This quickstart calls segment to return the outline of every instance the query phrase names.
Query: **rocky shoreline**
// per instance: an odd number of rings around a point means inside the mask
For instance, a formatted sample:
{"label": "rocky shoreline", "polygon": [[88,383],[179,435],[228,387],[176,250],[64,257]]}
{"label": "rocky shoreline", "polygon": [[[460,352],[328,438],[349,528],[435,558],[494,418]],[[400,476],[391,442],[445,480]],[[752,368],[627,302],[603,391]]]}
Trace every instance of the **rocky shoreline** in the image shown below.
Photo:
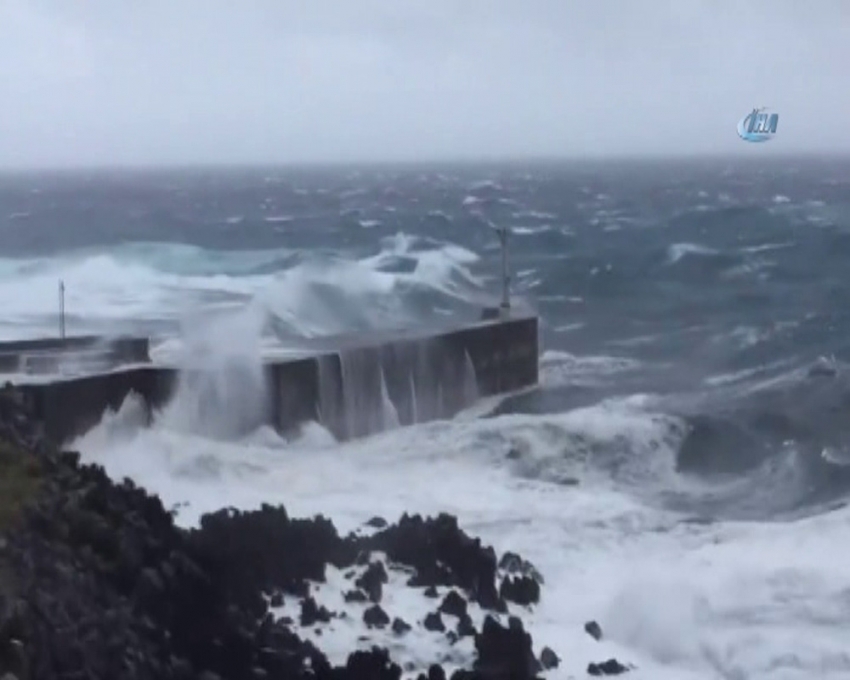
{"label": "rocky shoreline", "polygon": [[[401,668],[384,648],[352,649],[344,665],[335,666],[302,632],[359,616],[369,629],[382,630],[403,641],[414,627],[445,637],[449,646],[470,637],[476,653],[468,668],[453,668],[453,680],[510,678],[524,680],[558,665],[558,655],[547,647],[536,653],[520,618],[507,615],[507,602],[530,606],[540,600],[542,579],[531,564],[511,553],[501,556],[460,530],[456,518],[445,514],[432,519],[405,515],[394,525],[376,517],[364,534],[340,536],[328,518],[294,519],[281,507],[266,506],[251,512],[224,510],[204,516],[197,530],[180,529],[159,499],[127,480],[115,484],[99,466],[81,464],[77,453],[58,450],[44,438],[12,386],[0,391],[0,677],[4,680],[92,679],[255,680],[292,678],[396,680],[405,674],[436,680],[450,676],[437,658],[429,668]],[[406,585],[433,600],[434,609],[420,621],[406,621],[382,607],[383,589],[391,574],[404,574]],[[313,598],[317,584],[325,583],[329,570],[341,570],[347,583],[341,611],[330,611]],[[613,659],[587,668],[590,675],[616,674],[628,670]],[[468,610],[473,605],[486,614],[478,629]]]}

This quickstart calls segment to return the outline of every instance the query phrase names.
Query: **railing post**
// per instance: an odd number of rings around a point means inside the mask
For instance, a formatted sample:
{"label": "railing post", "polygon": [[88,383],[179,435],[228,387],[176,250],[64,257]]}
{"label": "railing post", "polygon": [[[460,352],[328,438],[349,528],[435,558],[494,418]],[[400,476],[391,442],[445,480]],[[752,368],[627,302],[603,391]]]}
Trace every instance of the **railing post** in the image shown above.
{"label": "railing post", "polygon": [[508,266],[508,255],[507,251],[508,227],[502,227],[497,229],[501,245],[502,255],[502,299],[500,305],[500,310],[505,317],[508,313],[510,308],[510,276]]}
{"label": "railing post", "polygon": [[59,283],[59,327],[60,337],[63,341],[66,335],[65,330],[65,288],[64,281],[60,280]]}

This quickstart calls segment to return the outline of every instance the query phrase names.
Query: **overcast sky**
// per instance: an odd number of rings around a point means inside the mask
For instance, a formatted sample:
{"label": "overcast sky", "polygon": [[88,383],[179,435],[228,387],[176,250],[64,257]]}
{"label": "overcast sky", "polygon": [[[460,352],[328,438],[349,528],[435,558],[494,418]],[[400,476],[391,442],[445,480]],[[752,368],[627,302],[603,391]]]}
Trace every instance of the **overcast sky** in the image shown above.
{"label": "overcast sky", "polygon": [[[850,151],[850,0],[295,0],[0,0],[0,167],[37,166],[393,160],[494,157]],[[755,106],[766,106],[781,114],[777,137],[765,145],[748,145],[735,135],[736,122]]]}

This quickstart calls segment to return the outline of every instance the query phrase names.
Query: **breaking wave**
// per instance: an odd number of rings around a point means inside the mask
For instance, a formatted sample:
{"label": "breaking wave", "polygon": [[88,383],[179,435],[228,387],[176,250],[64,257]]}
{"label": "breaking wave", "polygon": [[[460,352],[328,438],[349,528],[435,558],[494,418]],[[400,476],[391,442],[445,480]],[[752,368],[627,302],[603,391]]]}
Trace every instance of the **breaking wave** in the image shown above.
{"label": "breaking wave", "polygon": [[176,329],[181,320],[200,306],[208,310],[236,309],[254,300],[274,318],[277,333],[303,337],[425,323],[441,312],[471,312],[489,297],[481,281],[471,270],[479,258],[473,251],[445,242],[400,234],[382,239],[377,253],[367,254],[328,250],[296,251],[286,249],[219,251],[184,244],[137,243],[67,252],[55,257],[0,259],[0,305],[4,310],[0,333],[5,338],[31,336],[36,328],[52,335],[57,327],[59,279],[65,282],[67,323],[70,332],[157,332]]}

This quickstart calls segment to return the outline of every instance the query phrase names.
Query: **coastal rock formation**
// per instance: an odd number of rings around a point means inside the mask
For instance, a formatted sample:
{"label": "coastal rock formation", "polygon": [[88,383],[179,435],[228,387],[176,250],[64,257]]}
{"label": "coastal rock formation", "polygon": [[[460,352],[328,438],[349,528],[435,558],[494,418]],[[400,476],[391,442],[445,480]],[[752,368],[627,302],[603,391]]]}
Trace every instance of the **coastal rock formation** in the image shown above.
{"label": "coastal rock formation", "polygon": [[[412,588],[448,589],[438,609],[458,630],[455,636],[474,635],[476,656],[468,670],[455,671],[452,678],[533,678],[542,667],[533,654],[531,638],[518,618],[510,617],[504,626],[495,616],[507,610],[506,598],[535,602],[540,594],[524,580],[499,587],[496,553],[460,529],[456,518],[446,514],[433,518],[404,515],[397,524],[372,523],[377,531],[369,536],[340,536],[330,519],[292,519],[283,507],[264,506],[250,513],[227,509],[204,516],[196,530],[181,530],[159,500],[128,480],[115,484],[100,466],[83,465],[75,452],[61,452],[44,439],[13,388],[0,391],[0,673],[21,680],[64,678],[211,680],[283,678],[368,678],[396,680],[403,672],[384,649],[352,650],[344,666],[335,668],[314,644],[300,637],[297,626],[318,626],[350,615],[344,611],[331,611],[312,598],[311,587],[326,580],[327,568],[348,569],[356,564],[367,565],[351,592],[350,600],[363,599],[367,624],[403,636],[412,628],[381,602],[388,568],[406,567]],[[476,631],[467,612],[467,601],[489,611],[481,631]],[[444,669],[434,664],[421,677],[447,677]],[[300,609],[287,610],[290,596],[300,600]],[[388,563],[372,558],[380,552]]]}

